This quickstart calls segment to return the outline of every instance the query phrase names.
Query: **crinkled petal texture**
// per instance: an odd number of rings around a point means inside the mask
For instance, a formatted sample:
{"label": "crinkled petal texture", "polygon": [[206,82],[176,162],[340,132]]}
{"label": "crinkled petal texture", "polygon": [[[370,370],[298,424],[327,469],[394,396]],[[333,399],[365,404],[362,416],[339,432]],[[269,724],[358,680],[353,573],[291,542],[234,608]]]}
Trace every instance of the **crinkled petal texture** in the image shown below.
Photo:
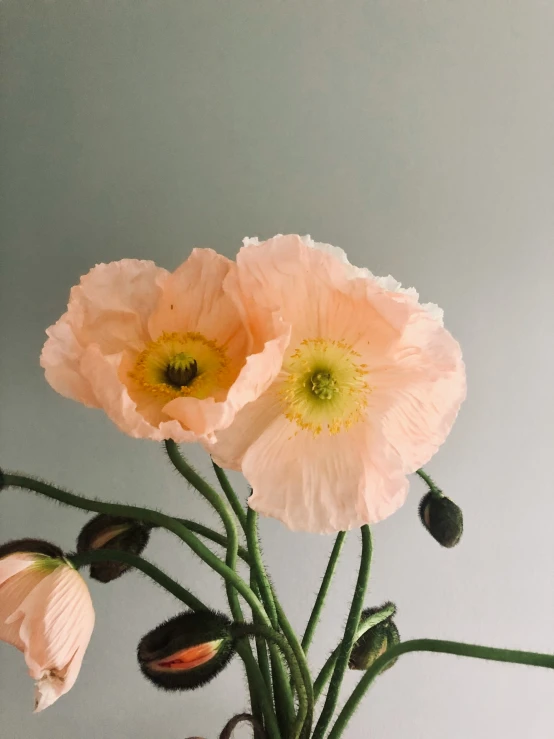
{"label": "crinkled petal texture", "polygon": [[[171,274],[148,261],[126,260],[96,266],[72,289],[67,312],[47,331],[48,337],[40,359],[48,381],[55,390],[86,405],[102,408],[121,430],[132,436],[157,440],[194,441],[201,438],[214,440],[216,431],[231,424],[238,410],[265,391],[279,371],[288,338],[288,327],[279,319],[267,313],[254,320],[246,314],[237,287],[234,263],[209,249],[195,249],[187,261]],[[188,375],[178,372],[187,361]]]}
{"label": "crinkled petal texture", "polygon": [[63,562],[53,568],[51,559],[49,566],[44,565],[44,556],[31,554],[14,554],[0,560],[0,639],[14,646],[24,653],[30,676],[36,681],[35,712],[41,711],[71,689],[77,678],[94,626],[94,609],[86,583],[76,570]]}
{"label": "crinkled petal texture", "polygon": [[432,306],[420,306],[415,291],[403,290],[393,278],[380,279],[349,264],[342,251],[295,236],[278,236],[261,244],[249,239],[237,257],[238,279],[248,310],[274,314],[291,326],[291,340],[284,357],[282,371],[265,393],[239,412],[231,428],[218,434],[217,443],[208,447],[220,465],[242,470],[253,490],[248,504],[258,512],[281,519],[291,529],[328,533],[376,522],[392,514],[405,500],[408,487],[406,476],[427,462],[447,437],[465,395],[465,373],[459,345],[442,326],[442,314]]}

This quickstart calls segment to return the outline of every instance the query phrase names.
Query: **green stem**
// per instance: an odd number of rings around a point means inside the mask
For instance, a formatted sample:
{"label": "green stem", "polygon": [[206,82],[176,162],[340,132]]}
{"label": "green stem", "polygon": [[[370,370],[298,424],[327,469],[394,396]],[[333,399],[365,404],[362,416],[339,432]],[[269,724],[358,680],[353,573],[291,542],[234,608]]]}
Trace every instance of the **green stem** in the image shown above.
{"label": "green stem", "polygon": [[[219,494],[192,468],[181,454],[177,445],[173,440],[165,440],[165,447],[170,460],[178,472],[197,490],[219,515],[224,526],[227,538],[226,565],[235,572],[237,567],[238,539],[237,529],[233,517]],[[262,690],[262,686],[253,686],[251,677],[253,664],[255,660],[249,643],[239,646],[237,650],[244,663],[251,695],[252,710],[258,722],[262,718],[256,703],[256,694]],[[231,582],[226,581],[226,590],[230,608],[233,617],[236,622],[245,622],[237,591]]]}
{"label": "green stem", "polygon": [[430,489],[430,491],[436,495],[442,496],[443,495],[442,491],[436,484],[430,476],[422,469],[415,470],[417,475],[426,482]]}
{"label": "green stem", "polygon": [[[260,637],[256,637],[256,648],[259,666],[267,689],[269,693],[272,693],[272,685],[271,672],[267,648],[267,643]],[[259,599],[260,598],[259,589],[252,572],[250,582],[250,586]],[[254,613],[253,615],[254,623],[259,625],[260,621]]]}
{"label": "green stem", "polygon": [[[262,602],[269,617],[271,625],[275,631],[279,631],[279,623],[272,591],[262,560],[257,531],[257,513],[249,508],[247,516],[246,536],[252,564],[252,573],[258,585]],[[275,643],[270,642],[269,648],[270,652],[275,700],[279,722],[282,732],[286,734],[294,718],[294,700],[290,688],[287,674],[281,658],[280,652]]]}
{"label": "green stem", "polygon": [[117,561],[125,563],[136,569],[141,571],[193,610],[209,610],[207,606],[186,589],[146,559],[126,551],[101,549],[68,556],[68,558],[76,569],[98,562],[106,562]]}
{"label": "green stem", "polygon": [[238,498],[234,489],[230,483],[224,470],[221,468],[212,460],[213,467],[221,487],[243,530],[246,531],[246,513]]}
{"label": "green stem", "polygon": [[500,662],[526,665],[554,669],[554,655],[496,648],[456,642],[428,639],[419,639],[403,642],[393,647],[380,657],[374,663],[365,673],[340,713],[328,739],[339,739],[367,690],[375,679],[389,663],[405,653],[420,651],[442,653]]}
{"label": "green stem", "polygon": [[[328,658],[314,683],[314,697],[315,703],[319,698],[321,693],[331,676],[339,654],[340,648],[340,643]],[[389,605],[378,612],[370,616],[360,623],[355,639],[355,643],[371,628],[384,620],[394,613],[395,609],[394,605]]]}
{"label": "green stem", "polygon": [[233,635],[237,638],[244,637],[260,637],[277,646],[285,657],[288,663],[298,697],[299,708],[290,732],[291,739],[299,739],[304,735],[305,727],[305,722],[308,708],[307,701],[307,697],[300,669],[293,651],[285,637],[280,633],[268,626],[253,624],[235,624],[232,631]]}
{"label": "green stem", "polygon": [[303,637],[301,645],[306,654],[310,646],[321,614],[334,572],[336,568],[342,547],[345,540],[346,532],[339,532],[336,538],[322,582]]}
{"label": "green stem", "polygon": [[369,577],[372,552],[372,542],[370,528],[365,524],[361,529],[362,549],[359,573],[352,602],[339,652],[322,712],[313,734],[313,739],[323,739],[335,710],[338,700],[340,689],[347,666],[358,628]]}
{"label": "green stem", "polygon": [[[217,532],[206,526],[197,522],[187,519],[175,519],[187,527],[191,531],[198,534],[211,541],[221,546],[226,550],[228,546],[228,540],[226,536]],[[250,557],[248,551],[243,547],[238,547],[238,556],[249,565],[250,563]]]}

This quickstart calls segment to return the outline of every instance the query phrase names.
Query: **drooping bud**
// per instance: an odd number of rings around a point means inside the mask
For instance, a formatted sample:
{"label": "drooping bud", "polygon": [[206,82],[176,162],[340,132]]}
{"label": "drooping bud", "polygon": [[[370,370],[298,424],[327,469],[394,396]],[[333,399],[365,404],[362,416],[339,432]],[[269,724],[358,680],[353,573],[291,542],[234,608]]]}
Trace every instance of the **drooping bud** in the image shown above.
{"label": "drooping bud", "polygon": [[139,644],[137,654],[140,667],[144,675],[157,686],[167,690],[191,690],[208,683],[225,667],[234,654],[234,641],[230,634],[231,623],[225,615],[210,611],[190,611],[179,615],[161,624],[142,638]]}
{"label": "drooping bud", "polygon": [[[136,555],[140,555],[148,543],[150,532],[150,527],[134,519],[121,517],[117,517],[105,514],[99,514],[90,520],[82,529],[77,540],[77,552],[82,553],[101,549],[126,551]],[[94,579],[104,583],[109,582],[119,577],[132,567],[128,564],[116,561],[107,561],[90,564],[90,576]]]}
{"label": "drooping bud", "polygon": [[62,550],[55,545],[45,541],[30,538],[15,540],[0,545],[0,559],[9,555],[21,553],[39,554],[54,560],[64,560],[64,554]]}
{"label": "drooping bud", "polygon": [[424,526],[440,545],[447,548],[451,548],[459,544],[463,531],[463,514],[461,510],[450,498],[430,490],[422,499],[419,506],[419,516]]}
{"label": "drooping bud", "polygon": [[[368,670],[383,653],[400,642],[400,636],[397,628],[392,619],[396,611],[396,607],[391,603],[386,603],[379,607],[366,609],[361,613],[360,624],[373,623],[356,642],[350,655],[349,668],[357,670]],[[396,659],[386,666],[383,671],[395,665]]]}

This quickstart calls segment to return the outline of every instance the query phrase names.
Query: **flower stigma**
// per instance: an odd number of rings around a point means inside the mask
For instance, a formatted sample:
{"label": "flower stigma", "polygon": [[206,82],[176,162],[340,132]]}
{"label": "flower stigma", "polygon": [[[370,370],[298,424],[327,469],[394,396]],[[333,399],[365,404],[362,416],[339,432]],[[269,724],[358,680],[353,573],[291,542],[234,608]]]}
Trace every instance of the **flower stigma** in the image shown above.
{"label": "flower stigma", "polygon": [[363,418],[371,388],[367,381],[368,370],[367,365],[361,362],[361,355],[343,341],[316,338],[304,339],[284,362],[285,378],[279,392],[281,402],[286,417],[302,429],[310,431],[315,437],[325,429],[331,434],[336,434],[349,428]]}

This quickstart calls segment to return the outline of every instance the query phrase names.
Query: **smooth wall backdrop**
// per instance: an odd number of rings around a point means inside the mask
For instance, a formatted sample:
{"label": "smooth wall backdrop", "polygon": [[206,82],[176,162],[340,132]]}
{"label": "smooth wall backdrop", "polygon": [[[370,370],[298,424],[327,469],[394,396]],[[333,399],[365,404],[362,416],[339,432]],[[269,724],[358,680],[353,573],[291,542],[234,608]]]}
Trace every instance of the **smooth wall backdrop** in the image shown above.
{"label": "smooth wall backdrop", "polygon": [[[1,110],[0,463],[99,497],[146,504],[203,521],[212,521],[204,506],[170,469],[158,444],[127,439],[102,415],[57,396],[45,382],[38,361],[46,327],[64,311],[70,287],[95,263],[129,257],[153,259],[172,270],[197,246],[213,246],[232,258],[245,236],[298,232],[345,247],[353,262],[380,274],[390,273],[445,309],[447,325],[464,346],[470,394],[451,437],[428,469],[465,511],[466,532],[458,549],[443,551],[417,523],[417,505],[424,488],[415,479],[407,506],[375,529],[375,555],[368,606],[394,599],[402,637],[434,636],[534,650],[554,650],[553,452],[554,356],[554,4],[545,0],[319,0],[89,0],[4,0],[1,4]],[[107,586],[91,583],[98,623],[80,677],[73,691],[40,716],[32,716],[32,686],[19,653],[0,643],[0,734],[3,739],[216,738],[226,720],[247,705],[238,661],[208,687],[193,694],[162,694],[141,678],[136,665],[135,648],[141,635],[178,610],[177,603],[136,573]],[[491,737],[546,739],[552,736],[554,676],[549,672],[432,655],[408,655],[377,683],[345,735],[350,739],[487,739]],[[295,628],[304,627],[333,539],[289,533],[278,522],[262,521],[266,560]],[[0,540],[27,535],[51,539],[70,550],[85,516],[10,490],[0,495]],[[359,539],[350,534],[310,660],[318,668],[340,635],[358,563]],[[156,533],[148,554],[217,608],[226,604],[218,579],[168,537]],[[209,474],[209,461],[193,447],[189,457]],[[350,674],[344,689],[351,690],[359,676]]]}

